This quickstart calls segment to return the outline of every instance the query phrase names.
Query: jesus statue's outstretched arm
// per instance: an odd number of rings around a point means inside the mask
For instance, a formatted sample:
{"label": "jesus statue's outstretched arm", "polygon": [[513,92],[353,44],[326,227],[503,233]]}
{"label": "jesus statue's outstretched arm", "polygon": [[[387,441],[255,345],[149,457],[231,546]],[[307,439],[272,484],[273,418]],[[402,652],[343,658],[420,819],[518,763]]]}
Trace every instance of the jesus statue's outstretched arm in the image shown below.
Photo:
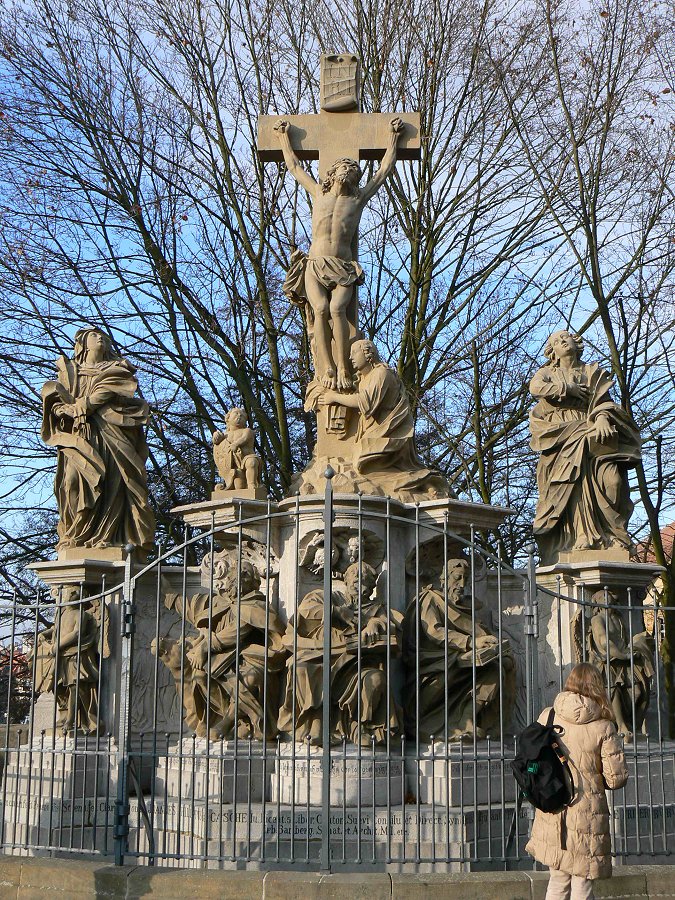
{"label": "jesus statue's outstretched arm", "polygon": [[382,185],[395,166],[397,155],[397,145],[399,137],[405,129],[405,124],[400,118],[396,117],[390,121],[390,128],[389,145],[386,151],[379,168],[365,186],[361,195],[361,200],[363,207]]}
{"label": "jesus statue's outstretched arm", "polygon": [[286,120],[281,120],[273,127],[278,135],[285,163],[289,172],[298,183],[307,190],[310,196],[314,197],[319,185],[304,169],[300,161],[293,151],[288,132],[290,125]]}

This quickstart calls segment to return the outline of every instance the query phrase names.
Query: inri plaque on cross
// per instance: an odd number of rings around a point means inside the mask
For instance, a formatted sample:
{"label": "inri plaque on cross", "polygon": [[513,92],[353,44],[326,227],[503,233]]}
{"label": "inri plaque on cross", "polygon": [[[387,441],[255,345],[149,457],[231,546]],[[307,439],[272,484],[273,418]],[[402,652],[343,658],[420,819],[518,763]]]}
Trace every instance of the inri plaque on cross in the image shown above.
{"label": "inri plaque on cross", "polygon": [[[350,54],[331,54],[321,56],[321,80],[320,87],[321,111],[317,114],[283,115],[292,127],[289,133],[293,150],[300,160],[319,160],[319,178],[323,180],[331,164],[339,157],[349,157],[356,160],[381,160],[388,146],[389,124],[394,114],[406,125],[397,146],[397,160],[412,160],[420,158],[420,115],[415,112],[363,113],[359,112],[360,90],[358,58]],[[284,158],[274,128],[280,115],[261,115],[258,121],[258,156],[263,161],[283,162]]]}

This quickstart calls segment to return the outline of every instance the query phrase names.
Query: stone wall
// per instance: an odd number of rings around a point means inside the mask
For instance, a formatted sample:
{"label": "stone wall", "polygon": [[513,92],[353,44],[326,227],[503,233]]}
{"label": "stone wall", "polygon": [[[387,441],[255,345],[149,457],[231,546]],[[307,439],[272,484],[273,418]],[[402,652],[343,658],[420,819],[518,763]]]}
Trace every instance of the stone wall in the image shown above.
{"label": "stone wall", "polygon": [[[470,900],[544,900],[548,877],[546,872],[497,872],[462,874],[409,874],[361,873],[327,874],[292,871],[235,871],[226,873],[175,869],[165,870],[139,866],[116,867],[105,863],[0,856],[0,896],[5,900],[39,900],[46,897],[75,899],[82,898],[161,898],[165,900],[181,900],[192,895],[207,900],[286,900],[299,896],[309,900],[420,900],[448,900],[460,897]],[[672,866],[618,867],[613,878],[595,883],[596,898],[652,900],[675,897]]]}

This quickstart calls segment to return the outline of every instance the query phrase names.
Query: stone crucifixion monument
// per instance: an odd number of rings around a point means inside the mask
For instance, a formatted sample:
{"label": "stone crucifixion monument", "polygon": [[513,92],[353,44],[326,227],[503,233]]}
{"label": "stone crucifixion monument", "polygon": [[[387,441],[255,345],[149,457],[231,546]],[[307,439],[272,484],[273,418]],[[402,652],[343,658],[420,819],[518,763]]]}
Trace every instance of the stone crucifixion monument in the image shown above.
{"label": "stone crucifixion monument", "polygon": [[[314,462],[294,481],[293,488],[303,493],[318,491],[328,462],[337,472],[336,490],[390,496],[406,501],[447,496],[445,481],[422,467],[414,450],[413,422],[404,388],[395,372],[389,369],[389,382],[368,393],[363,382],[373,365],[357,366],[354,353],[360,339],[357,288],[365,278],[358,260],[358,228],[366,205],[392,172],[397,160],[420,158],[420,122],[418,113],[361,113],[358,108],[360,92],[358,59],[348,54],[321,57],[321,112],[284,117],[260,116],[258,150],[262,161],[283,161],[294,178],[308,193],[312,202],[312,239],[307,253],[294,249],[283,290],[289,299],[305,308],[315,375],[306,391],[305,408],[317,413],[317,444]],[[359,185],[362,174],[358,160],[381,159],[380,166],[362,189]],[[319,160],[319,182],[303,168],[301,160]],[[366,433],[378,452],[364,454],[362,446]]]}
{"label": "stone crucifixion monument", "polygon": [[[294,249],[284,289],[290,300],[305,307],[314,363],[315,379],[308,394],[309,403],[316,411],[316,396],[321,387],[348,392],[352,387],[354,374],[349,358],[350,342],[358,333],[357,287],[365,278],[358,260],[358,226],[366,204],[383,184],[398,159],[420,158],[419,114],[364,114],[358,111],[360,92],[358,59],[350,54],[321,56],[321,109],[320,113],[284,117],[260,116],[258,149],[261,159],[285,162],[289,171],[312,198],[312,241],[308,254]],[[326,429],[328,433],[344,434],[345,414],[333,407],[327,410]],[[382,159],[381,165],[363,189],[358,186],[361,176],[359,159]],[[303,168],[300,161],[319,158],[319,182]]]}

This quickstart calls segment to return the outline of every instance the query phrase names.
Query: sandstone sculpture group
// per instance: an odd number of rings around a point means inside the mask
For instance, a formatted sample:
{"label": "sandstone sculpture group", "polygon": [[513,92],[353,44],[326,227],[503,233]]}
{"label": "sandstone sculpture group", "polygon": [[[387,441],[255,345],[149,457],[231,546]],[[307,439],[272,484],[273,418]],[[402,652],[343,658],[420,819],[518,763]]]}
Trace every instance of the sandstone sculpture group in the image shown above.
{"label": "sandstone sculpture group", "polygon": [[[328,553],[319,538],[306,544],[300,564],[317,573],[331,566],[330,626],[324,622],[325,596],[318,587],[301,596],[285,622],[261,589],[261,574],[253,563],[219,550],[212,559],[212,592],[191,596],[167,595],[164,603],[187,623],[185,643],[162,637],[151,648],[174,677],[187,727],[210,739],[285,737],[320,744],[324,713],[330,716],[331,741],[378,745],[403,733],[418,740],[482,738],[496,730],[513,703],[516,663],[510,646],[479,621],[467,585],[467,560],[449,555],[434,581],[421,587],[402,614],[388,609],[378,589],[379,570],[367,563],[356,533]],[[452,496],[448,482],[418,459],[410,401],[400,377],[381,358],[376,345],[358,330],[358,285],[364,281],[357,253],[359,221],[367,203],[392,172],[400,149],[420,140],[409,117],[395,116],[371,140],[385,152],[380,167],[362,189],[359,161],[341,155],[329,166],[319,153],[321,179],[317,182],[302,166],[304,131],[290,117],[269,123],[270,154],[280,153],[290,173],[312,198],[312,237],[308,252],[293,251],[283,291],[291,301],[304,306],[315,372],[304,402],[318,417],[317,455],[292,485],[299,493],[319,493],[327,462],[336,470],[334,490],[388,497],[407,503]],[[42,439],[57,450],[58,553],[61,559],[86,548],[98,551],[130,545],[151,552],[155,519],[148,499],[145,431],[151,412],[138,395],[134,367],[118,354],[105,330],[89,327],[76,332],[73,358],[59,358],[56,379],[44,385]],[[539,455],[537,475],[539,494],[534,530],[543,564],[554,563],[567,553],[630,547],[627,525],[631,510],[627,472],[640,461],[640,437],[633,419],[611,399],[612,378],[595,363],[581,362],[583,340],[566,329],[551,334],[544,350],[546,361],[528,385],[536,403],[530,415],[531,446]],[[61,729],[98,729],[98,682],[103,644],[95,612],[81,595],[62,591],[55,623],[42,633],[38,646],[36,690],[55,693]],[[235,407],[227,413],[225,430],[212,435],[221,496],[260,490],[263,467],[246,411]],[[627,724],[628,648],[620,614],[593,612],[587,631],[589,658],[610,659],[613,705],[620,721]],[[638,720],[644,719],[653,667],[651,649],[641,637],[635,645]],[[327,626],[331,632],[330,710],[323,709],[323,651]],[[358,82],[353,97],[341,97],[338,115],[357,116]],[[402,669],[403,693],[396,698],[389,675],[393,662]],[[317,125],[325,151],[325,123]]]}

